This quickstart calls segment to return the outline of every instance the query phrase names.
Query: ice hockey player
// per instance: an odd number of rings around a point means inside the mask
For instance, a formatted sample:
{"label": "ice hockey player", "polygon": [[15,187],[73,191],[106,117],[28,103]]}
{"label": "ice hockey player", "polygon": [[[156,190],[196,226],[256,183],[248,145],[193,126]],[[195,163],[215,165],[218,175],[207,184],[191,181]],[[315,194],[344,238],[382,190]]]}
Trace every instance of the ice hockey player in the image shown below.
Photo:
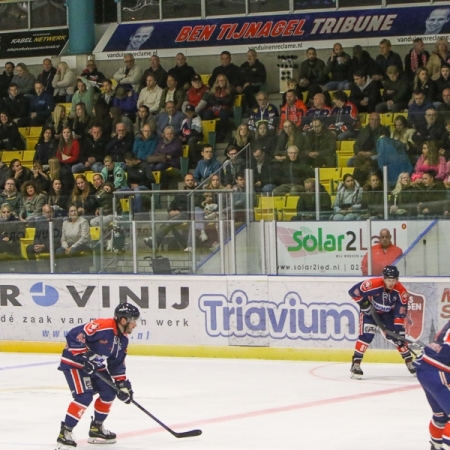
{"label": "ice hockey player", "polygon": [[449,388],[450,382],[450,322],[448,322],[442,330],[437,333],[435,340],[423,349],[423,353],[414,363],[417,368],[417,377],[423,388],[427,399],[433,413],[429,426],[431,441],[431,450],[450,449],[450,392]]}
{"label": "ice hockey player", "polygon": [[[361,362],[366,351],[374,338],[377,329],[377,325],[372,315],[370,305],[374,306],[380,320],[386,328],[404,338],[405,334],[404,320],[407,314],[408,302],[408,294],[406,288],[398,281],[399,272],[396,266],[386,266],[383,270],[381,277],[367,279],[353,286],[349,291],[350,296],[356,301],[360,308],[360,334],[356,343],[351,368],[351,378],[359,379],[362,377]],[[410,373],[415,374],[416,370],[413,364],[412,357],[406,342],[401,339],[385,335],[385,338],[395,344],[404,361]]]}
{"label": "ice hockey player", "polygon": [[[137,325],[136,321],[140,315],[138,308],[128,303],[121,303],[115,309],[114,318],[96,319],[86,324],[75,327],[66,336],[67,343],[62,355],[59,369],[63,372],[72,394],[73,400],[69,406],[57,440],[57,450],[71,449],[77,446],[72,431],[93,399],[94,394],[99,394],[94,405],[94,414],[90,426],[88,442],[94,444],[111,444],[116,442],[116,434],[104,429],[103,422],[107,417],[113,402],[116,396],[126,403],[130,403],[133,397],[133,393],[130,382],[126,376],[125,364],[128,342],[128,336]],[[117,394],[113,388],[96,376],[97,370],[112,380],[121,391]]]}

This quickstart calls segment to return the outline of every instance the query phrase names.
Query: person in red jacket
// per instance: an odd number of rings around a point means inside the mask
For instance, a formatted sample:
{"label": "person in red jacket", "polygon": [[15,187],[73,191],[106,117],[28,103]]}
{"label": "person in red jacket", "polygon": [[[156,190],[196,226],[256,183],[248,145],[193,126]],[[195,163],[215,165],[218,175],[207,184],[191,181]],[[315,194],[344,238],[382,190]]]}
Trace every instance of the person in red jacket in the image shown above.
{"label": "person in red jacket", "polygon": [[[116,442],[116,434],[104,429],[103,424],[108,415],[113,402],[116,396],[127,404],[131,402],[133,395],[131,384],[126,375],[125,359],[129,340],[128,336],[137,325],[136,322],[140,315],[138,308],[128,303],[120,303],[115,309],[114,318],[95,319],[86,324],[78,326],[69,331],[66,337],[67,344],[62,354],[59,370],[63,372],[72,394],[73,400],[68,407],[65,419],[61,424],[61,429],[57,439],[58,446],[57,450],[61,450],[77,446],[72,431],[93,399],[94,394],[99,394],[94,405],[94,416],[90,426],[88,443],[97,444],[111,444]],[[101,372],[103,376],[114,382],[119,390],[115,390],[97,376],[95,372]]]}
{"label": "person in red jacket", "polygon": [[60,162],[72,166],[76,163],[80,162],[80,145],[78,139],[73,139],[72,134],[70,127],[64,127],[61,133],[59,144],[56,152],[56,156]]}
{"label": "person in red jacket", "polygon": [[302,100],[298,99],[297,95],[294,90],[288,90],[286,93],[286,103],[281,107],[279,127],[280,131],[282,130],[284,121],[287,120],[291,120],[296,127],[300,127],[305,116],[307,112],[307,109],[305,104]]}
{"label": "person in red jacket", "polygon": [[372,246],[372,270],[370,275],[368,271],[368,253],[365,254],[362,260],[361,267],[363,275],[380,276],[385,266],[392,265],[403,253],[402,249],[391,243],[391,235],[388,229],[385,228],[380,231],[379,243]]}

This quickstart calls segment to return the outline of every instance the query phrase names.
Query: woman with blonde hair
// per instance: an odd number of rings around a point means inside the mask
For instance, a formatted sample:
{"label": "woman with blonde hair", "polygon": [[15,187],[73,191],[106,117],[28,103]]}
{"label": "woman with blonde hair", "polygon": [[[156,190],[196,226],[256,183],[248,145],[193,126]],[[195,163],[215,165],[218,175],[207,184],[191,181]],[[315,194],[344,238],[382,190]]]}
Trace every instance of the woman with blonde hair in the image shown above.
{"label": "woman with blonde hair", "polygon": [[95,196],[96,190],[92,184],[86,180],[86,177],[82,174],[77,174],[75,180],[75,185],[72,191],[71,197],[69,201],[71,205],[76,205],[79,216],[94,216],[97,205],[97,202]]}
{"label": "woman with blonde hair", "polygon": [[449,44],[447,38],[443,37],[439,37],[436,42],[435,46],[435,50],[430,57],[426,67],[429,74],[432,80],[436,80],[440,77],[441,73],[441,66],[445,63],[450,64],[450,57]]}
{"label": "woman with blonde hair", "polygon": [[425,141],[422,146],[422,154],[417,161],[411,179],[416,184],[420,184],[422,181],[422,176],[427,170],[434,170],[436,173],[435,180],[444,180],[447,173],[447,167],[445,158],[439,154],[439,149],[436,141]]}
{"label": "woman with blonde hair", "polygon": [[11,83],[17,84],[20,93],[26,95],[30,96],[34,94],[34,84],[36,80],[34,76],[29,71],[25,63],[18,63],[15,68],[15,74],[12,78]]}
{"label": "woman with blonde hair", "polygon": [[54,110],[44,126],[45,127],[49,127],[53,130],[55,139],[59,139],[62,131],[63,127],[71,127],[71,121],[68,117],[66,111],[66,107],[61,104],[57,104]]}
{"label": "woman with blonde hair", "polygon": [[[253,137],[251,132],[247,124],[241,123],[237,128],[235,132],[235,136],[231,140],[229,145],[232,145],[236,147],[238,151],[242,150],[242,149],[253,141]],[[250,148],[247,153],[250,154]]]}
{"label": "woman with blonde hair", "polygon": [[59,141],[58,147],[56,152],[56,156],[60,161],[60,162],[68,165],[72,167],[75,163],[79,162],[80,158],[80,148],[79,141],[73,138],[72,134],[72,130],[68,127],[64,127],[61,134]]}
{"label": "woman with blonde hair", "polygon": [[[430,77],[427,68],[423,67],[418,69],[415,76],[413,81],[412,92],[417,90],[421,90],[424,92],[425,96],[427,102],[433,102],[435,97],[436,91],[435,85],[432,79]],[[409,102],[409,104],[413,103],[414,99],[414,95]]]}
{"label": "woman with blonde hair", "polygon": [[57,179],[61,180],[62,184],[63,195],[67,195],[67,196],[71,193],[75,183],[74,177],[71,170],[69,166],[65,164],[61,164],[58,158],[53,157],[48,160],[49,169],[48,173],[49,177],[52,182]]}
{"label": "woman with blonde hair", "polygon": [[399,174],[396,185],[391,194],[391,198],[390,213],[392,216],[413,217],[417,215],[417,210],[418,190],[417,186],[412,183],[410,175],[408,172],[403,172]]}
{"label": "woman with blonde hair", "polygon": [[56,103],[67,102],[71,102],[72,97],[74,93],[77,80],[77,76],[74,70],[70,69],[66,62],[60,62],[57,66],[57,70],[52,82],[52,85],[55,90],[54,93]]}
{"label": "woman with blonde hair", "polygon": [[73,138],[79,140],[84,139],[87,134],[88,130],[88,124],[90,118],[85,103],[81,102],[75,106],[75,114],[72,126],[72,130]]}

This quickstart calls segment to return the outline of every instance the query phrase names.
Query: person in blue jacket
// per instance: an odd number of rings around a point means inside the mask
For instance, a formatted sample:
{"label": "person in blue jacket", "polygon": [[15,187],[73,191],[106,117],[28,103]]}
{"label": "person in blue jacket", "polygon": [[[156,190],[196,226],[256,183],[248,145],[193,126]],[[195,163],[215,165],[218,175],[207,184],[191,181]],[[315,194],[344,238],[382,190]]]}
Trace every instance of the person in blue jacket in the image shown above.
{"label": "person in blue jacket", "polygon": [[[116,396],[129,405],[133,397],[133,393],[130,381],[126,377],[125,357],[127,353],[128,336],[138,324],[136,322],[140,315],[139,309],[128,303],[121,303],[115,309],[114,318],[95,319],[86,324],[75,327],[66,336],[67,343],[62,355],[59,369],[63,372],[72,394],[73,399],[68,408],[57,439],[58,446],[56,450],[61,450],[77,446],[72,431],[93,399],[94,394],[100,394],[94,404],[94,416],[90,425],[88,442],[94,444],[111,444],[116,442],[116,434],[103,428],[103,422],[107,417],[113,402]],[[96,375],[97,371],[112,380],[119,389],[118,393]]]}

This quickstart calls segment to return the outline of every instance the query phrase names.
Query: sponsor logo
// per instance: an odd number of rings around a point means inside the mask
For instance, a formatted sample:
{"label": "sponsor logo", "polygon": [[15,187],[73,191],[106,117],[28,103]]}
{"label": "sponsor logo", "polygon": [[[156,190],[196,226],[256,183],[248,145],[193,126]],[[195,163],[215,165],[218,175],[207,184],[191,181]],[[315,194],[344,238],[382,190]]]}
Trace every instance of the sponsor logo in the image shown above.
{"label": "sponsor logo", "polygon": [[33,300],[37,305],[46,307],[53,306],[58,301],[59,297],[58,291],[53,287],[49,285],[45,285],[41,282],[35,284],[30,288],[30,292]]}

